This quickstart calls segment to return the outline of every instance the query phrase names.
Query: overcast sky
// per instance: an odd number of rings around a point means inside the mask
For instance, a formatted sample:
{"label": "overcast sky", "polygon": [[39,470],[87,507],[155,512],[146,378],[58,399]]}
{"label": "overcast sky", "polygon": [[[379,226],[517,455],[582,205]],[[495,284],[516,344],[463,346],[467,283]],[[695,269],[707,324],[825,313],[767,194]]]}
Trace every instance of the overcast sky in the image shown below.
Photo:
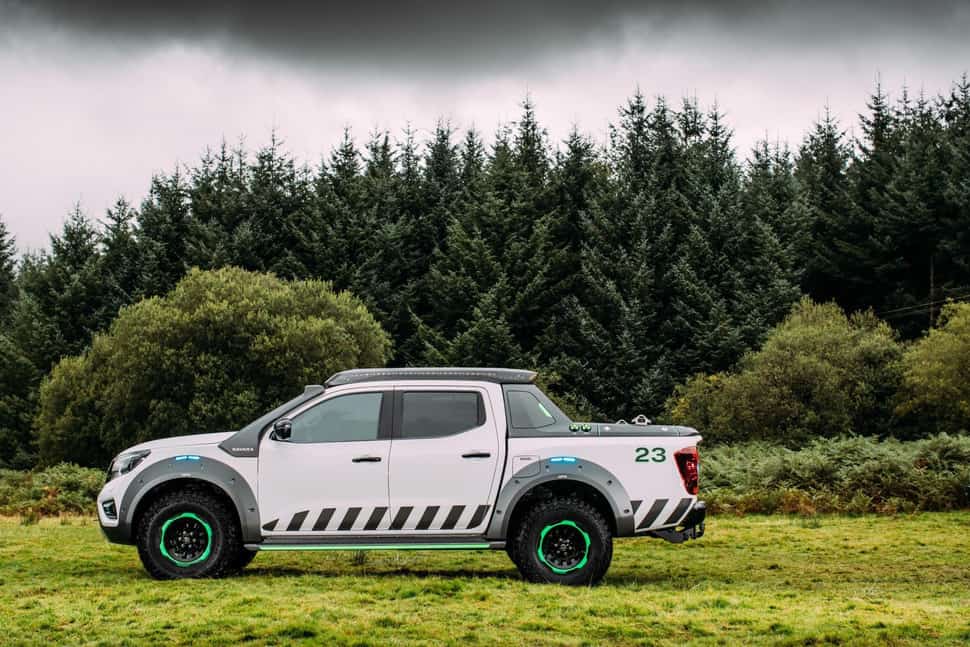
{"label": "overcast sky", "polygon": [[120,195],[138,203],[145,194],[152,174],[195,162],[205,147],[244,137],[251,148],[266,143],[274,127],[290,151],[313,164],[335,144],[346,126],[362,141],[377,127],[398,135],[409,121],[422,137],[441,116],[460,128],[473,125],[489,135],[499,123],[515,120],[527,92],[555,142],[574,124],[601,141],[620,104],[639,86],[647,96],[696,96],[704,106],[717,100],[735,131],[737,148],[743,155],[758,138],[781,139],[795,146],[826,104],[851,129],[878,75],[894,94],[903,83],[932,95],[945,91],[970,65],[970,1],[901,2],[630,1],[540,2],[375,1],[246,3],[229,1],[107,2],[0,0],[0,214],[24,249],[46,247],[75,201],[94,219]]}

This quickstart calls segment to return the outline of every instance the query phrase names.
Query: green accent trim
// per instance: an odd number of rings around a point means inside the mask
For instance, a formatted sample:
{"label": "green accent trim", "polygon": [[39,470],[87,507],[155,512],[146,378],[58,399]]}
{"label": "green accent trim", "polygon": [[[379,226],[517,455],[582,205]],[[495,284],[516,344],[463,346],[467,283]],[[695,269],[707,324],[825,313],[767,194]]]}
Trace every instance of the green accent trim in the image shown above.
{"label": "green accent trim", "polygon": [[550,413],[542,403],[537,401],[537,403],[540,409],[544,415],[548,418],[552,420],[555,420],[551,413]]}
{"label": "green accent trim", "polygon": [[[211,552],[212,540],[212,530],[208,523],[207,523],[195,514],[190,512],[183,512],[167,520],[162,527],[159,547],[162,555],[180,567],[187,567],[203,561],[208,558]],[[203,553],[197,558],[187,562],[178,560],[172,556],[170,554],[165,547],[164,542],[165,534],[168,528],[173,522],[185,518],[193,519],[201,524],[207,532],[207,544]]]}
{"label": "green accent trim", "polygon": [[349,550],[476,550],[491,549],[490,543],[474,543],[456,544],[446,543],[444,544],[361,544],[357,545],[347,544],[296,545],[271,545],[259,546],[259,550],[281,551],[286,550],[316,550],[326,551]]}
{"label": "green accent trim", "polygon": [[[584,531],[574,522],[570,520],[563,520],[545,527],[541,532],[538,544],[537,551],[538,556],[541,562],[546,565],[549,569],[558,574],[565,574],[582,568],[587,564],[589,549],[591,544],[589,535]],[[561,569],[554,566],[547,561],[543,552],[542,547],[543,542],[548,532],[552,529],[562,525],[570,526],[574,528],[583,536],[585,543],[585,547],[583,557],[581,561],[573,567],[566,569]]]}

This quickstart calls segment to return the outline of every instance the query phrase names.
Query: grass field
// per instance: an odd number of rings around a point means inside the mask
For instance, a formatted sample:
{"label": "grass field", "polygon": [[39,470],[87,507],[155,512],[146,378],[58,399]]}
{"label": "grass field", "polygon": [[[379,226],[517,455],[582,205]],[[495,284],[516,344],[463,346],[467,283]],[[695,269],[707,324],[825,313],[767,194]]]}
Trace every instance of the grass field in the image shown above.
{"label": "grass field", "polygon": [[154,582],[144,574],[134,549],[106,544],[93,519],[43,520],[39,525],[23,526],[15,519],[0,519],[0,644],[278,644],[305,641],[309,644],[680,644],[686,641],[715,644],[967,644],[970,640],[970,513],[929,513],[915,516],[843,518],[715,517],[702,540],[677,546],[650,539],[619,540],[608,579],[599,587],[574,589],[523,583],[503,552],[371,552],[363,565],[354,565],[351,553],[262,553],[241,576],[221,581]]}

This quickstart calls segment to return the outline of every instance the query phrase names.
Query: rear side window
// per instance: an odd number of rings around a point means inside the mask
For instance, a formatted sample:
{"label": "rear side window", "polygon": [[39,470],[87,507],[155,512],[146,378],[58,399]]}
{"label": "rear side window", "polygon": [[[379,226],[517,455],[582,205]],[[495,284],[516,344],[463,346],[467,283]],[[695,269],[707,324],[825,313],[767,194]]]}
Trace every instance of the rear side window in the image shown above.
{"label": "rear side window", "polygon": [[406,392],[402,394],[401,438],[435,438],[457,434],[480,426],[485,423],[485,411],[481,395],[476,392]]}
{"label": "rear side window", "polygon": [[511,390],[507,392],[511,422],[513,427],[521,429],[535,429],[555,424],[555,418],[539,399],[529,392]]}

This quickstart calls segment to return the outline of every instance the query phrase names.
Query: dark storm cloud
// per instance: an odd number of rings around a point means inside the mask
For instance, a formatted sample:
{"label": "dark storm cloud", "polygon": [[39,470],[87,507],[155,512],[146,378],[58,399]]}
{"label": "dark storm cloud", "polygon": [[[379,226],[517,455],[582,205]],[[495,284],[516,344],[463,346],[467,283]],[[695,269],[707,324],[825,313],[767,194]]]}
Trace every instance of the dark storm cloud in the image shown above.
{"label": "dark storm cloud", "polygon": [[719,0],[666,2],[641,2],[622,0],[512,2],[507,0],[460,3],[439,0],[418,2],[355,0],[343,2],[251,2],[171,0],[167,2],[47,0],[32,1],[0,0],[9,26],[64,29],[96,38],[101,45],[143,45],[168,41],[208,42],[316,63],[323,62],[433,66],[506,64],[527,57],[630,37],[630,27],[641,29],[632,37],[662,39],[682,26],[709,27],[710,37],[817,46],[829,42],[878,38],[901,34],[959,38],[967,23],[966,3],[955,0],[859,2]]}

